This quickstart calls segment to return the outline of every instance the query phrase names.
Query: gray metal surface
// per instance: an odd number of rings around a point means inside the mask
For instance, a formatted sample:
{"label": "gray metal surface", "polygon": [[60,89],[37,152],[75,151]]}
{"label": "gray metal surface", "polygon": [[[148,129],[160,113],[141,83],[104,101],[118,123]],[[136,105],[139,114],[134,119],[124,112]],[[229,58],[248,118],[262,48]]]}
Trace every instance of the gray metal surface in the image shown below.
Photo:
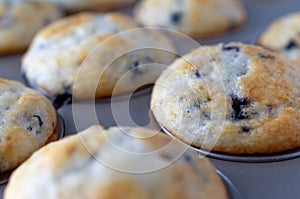
{"label": "gray metal surface", "polygon": [[300,158],[286,161],[277,162],[269,163],[241,163],[225,161],[214,159],[210,159],[215,166],[227,176],[228,176],[233,183],[234,183],[244,199],[300,199],[300,170],[299,172]]}
{"label": "gray metal surface", "polygon": [[[282,161],[263,163],[250,163],[229,161],[218,159],[210,158],[214,165],[233,182],[241,194],[240,198],[249,199],[300,199],[300,158],[296,158]],[[246,25],[238,30],[217,37],[198,40],[201,44],[212,44],[222,42],[239,41],[252,44],[255,44],[259,36],[269,23],[276,18],[282,15],[292,12],[300,10],[300,0],[244,0],[249,14],[249,19]],[[127,101],[121,98],[114,103],[115,107],[119,110],[118,118],[121,118],[117,124],[130,125],[134,122],[142,126],[147,126],[151,121],[149,114],[150,89],[139,93],[131,98],[128,106]],[[67,135],[73,134],[82,129],[96,122],[91,120],[85,111],[87,104],[78,104],[81,114],[77,125],[77,131],[74,124],[72,109],[72,105],[66,105],[57,110],[61,114],[65,121]],[[21,55],[14,55],[12,56],[0,57],[0,77],[23,81],[19,71]],[[112,113],[110,100],[100,100],[96,102],[95,107],[99,122],[106,127],[111,126],[116,124]],[[130,119],[126,112],[129,105]],[[0,186],[0,192],[1,194],[5,186]],[[130,13],[130,10],[125,11]]]}
{"label": "gray metal surface", "polygon": [[229,199],[242,199],[242,197],[239,191],[236,187],[227,176],[222,173],[221,171],[217,170],[217,172],[223,181],[223,183],[224,183],[227,190],[227,192]]}

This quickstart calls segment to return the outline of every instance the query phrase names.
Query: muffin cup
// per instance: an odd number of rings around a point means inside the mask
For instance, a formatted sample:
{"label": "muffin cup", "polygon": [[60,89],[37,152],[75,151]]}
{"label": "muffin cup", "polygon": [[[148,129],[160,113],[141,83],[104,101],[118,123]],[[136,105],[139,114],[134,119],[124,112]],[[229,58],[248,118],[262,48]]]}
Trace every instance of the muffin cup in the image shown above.
{"label": "muffin cup", "polygon": [[[211,158],[234,162],[253,163],[263,163],[281,161],[292,159],[300,157],[300,147],[293,149],[281,152],[276,153],[251,155],[245,154],[239,155],[226,153],[211,151],[206,151],[200,148],[193,146],[191,146],[192,149],[198,152],[202,155],[204,155]],[[157,124],[164,133],[176,139],[176,137],[163,126],[161,125],[156,121]]]}
{"label": "muffin cup", "polygon": [[[58,109],[65,105],[72,104],[72,91],[70,90],[65,93],[57,95],[53,95],[42,89],[36,85],[28,81],[28,80],[25,74],[22,74],[23,79],[26,85],[31,88],[37,91],[48,98],[49,98],[56,110],[57,109]],[[128,94],[124,93],[126,94],[113,95],[115,96],[100,98],[94,100],[98,103],[109,103],[113,100],[115,101],[119,101],[129,98],[127,97],[132,95]],[[148,84],[139,88],[133,92],[131,93],[135,95],[135,97],[136,97],[149,94],[152,90],[153,86],[153,84]],[[82,100],[78,99],[74,99],[77,101],[88,101],[85,99]]]}

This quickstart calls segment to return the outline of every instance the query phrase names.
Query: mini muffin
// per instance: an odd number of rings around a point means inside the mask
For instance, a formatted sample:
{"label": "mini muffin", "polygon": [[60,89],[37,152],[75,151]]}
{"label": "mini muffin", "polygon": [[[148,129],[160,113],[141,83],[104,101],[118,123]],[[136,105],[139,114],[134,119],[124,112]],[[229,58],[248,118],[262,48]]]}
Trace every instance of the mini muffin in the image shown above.
{"label": "mini muffin", "polygon": [[25,50],[38,30],[49,23],[63,16],[60,10],[54,6],[47,3],[41,2],[31,2],[33,3],[26,2],[22,3],[6,1],[0,0],[0,55],[18,52]]}
{"label": "mini muffin", "polygon": [[158,0],[144,0],[139,3],[135,9],[134,15],[137,21],[146,26],[156,26],[174,29],[194,37],[206,37],[224,33],[231,30],[239,27],[245,23],[246,19],[246,12],[239,0],[166,0],[162,1]]}
{"label": "mini muffin", "polygon": [[282,17],[274,21],[265,31],[262,35],[259,40],[259,44],[265,47],[274,51],[278,52],[294,61],[298,64],[300,64],[300,12],[296,12],[298,13],[293,13]]}
{"label": "mini muffin", "polygon": [[52,3],[57,5],[67,10],[72,12],[76,11],[91,10],[95,10],[104,11],[123,7],[129,5],[133,3],[138,0],[29,0],[32,1],[44,1]]}
{"label": "mini muffin", "polygon": [[56,116],[55,111],[48,99],[33,90],[26,87],[20,83],[0,78],[0,161],[0,173],[14,168],[24,161],[27,158],[36,150],[45,144],[48,139],[53,133],[56,126]]}
{"label": "mini muffin", "polygon": [[231,43],[204,47],[195,50],[181,59],[176,60],[158,79],[152,94],[151,109],[159,124],[163,126],[173,135],[196,147],[208,150],[238,154],[273,153],[295,148],[300,146],[300,113],[299,109],[300,83],[300,76],[299,69],[288,60],[281,56],[257,46],[246,45],[239,43]]}
{"label": "mini muffin", "polygon": [[[226,199],[227,197],[225,188],[221,180],[208,160],[204,158],[194,160],[192,155],[181,158],[177,157],[178,148],[181,148],[178,142],[173,145],[169,150],[162,150],[162,148],[172,141],[169,137],[160,133],[150,138],[145,139],[144,136],[154,135],[152,130],[137,128],[112,127],[105,131],[101,126],[93,126],[78,134],[48,145],[36,153],[27,161],[14,172],[6,189],[4,199],[62,199],[60,198],[69,199],[120,199],[151,199],[155,198],[164,199],[212,199]],[[134,171],[140,168],[145,168],[145,172],[141,173],[135,173]],[[146,171],[150,167],[157,168],[157,170],[150,172]],[[159,169],[159,166],[164,164],[169,166]],[[132,172],[127,172],[120,168],[126,168]],[[174,159],[174,162],[169,159]]]}
{"label": "mini muffin", "polygon": [[[170,41],[161,33],[149,30],[138,29],[133,31],[121,32],[138,27],[134,21],[125,15],[117,13],[100,14],[90,13],[82,13],[77,15],[71,16],[60,20],[43,29],[36,36],[29,50],[24,57],[22,63],[22,72],[29,82],[52,95],[60,95],[65,93],[72,92],[74,83],[77,77],[76,92],[73,92],[73,96],[77,98],[96,98],[107,97],[111,95],[118,80],[126,74],[127,79],[118,88],[115,93],[120,94],[133,91],[141,81],[145,79],[154,82],[161,72],[161,68],[156,67],[152,67],[151,63],[169,64],[174,60],[175,55],[161,50],[149,49],[152,48],[161,48],[174,51],[174,48]],[[93,56],[86,60],[91,50],[93,51]],[[97,46],[97,50],[93,50]],[[93,86],[98,88],[93,89]]]}

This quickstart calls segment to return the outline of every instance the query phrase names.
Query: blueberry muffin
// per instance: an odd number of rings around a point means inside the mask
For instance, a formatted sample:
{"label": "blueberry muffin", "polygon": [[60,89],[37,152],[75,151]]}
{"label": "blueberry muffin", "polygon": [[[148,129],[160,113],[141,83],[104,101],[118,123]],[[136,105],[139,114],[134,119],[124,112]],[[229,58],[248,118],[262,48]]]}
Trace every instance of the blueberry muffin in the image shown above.
{"label": "blueberry muffin", "polygon": [[52,3],[57,5],[67,10],[72,12],[76,11],[91,10],[95,10],[104,11],[123,7],[129,5],[133,3],[138,0],[29,0],[32,1],[44,1]]}
{"label": "blueberry muffin", "polygon": [[273,22],[265,31],[262,35],[259,40],[259,44],[265,47],[274,51],[278,52],[294,61],[298,64],[300,64],[300,12],[289,14],[278,19]]}
{"label": "blueberry muffin", "polygon": [[[170,64],[175,57],[173,53],[168,53],[163,50],[154,50],[150,48],[162,48],[167,50],[174,51],[174,48],[170,41],[162,34],[155,31],[139,29],[133,31],[121,32],[127,30],[134,29],[138,27],[132,19],[125,15],[118,13],[97,14],[95,13],[82,13],[62,19],[41,30],[36,36],[29,50],[25,55],[22,61],[22,72],[29,82],[52,95],[60,95],[66,93],[72,93],[75,98],[98,98],[110,96],[114,90],[116,84],[120,78],[124,76],[123,81],[114,92],[120,94],[133,91],[143,80],[155,81],[162,69],[158,67],[152,67],[151,63]],[[87,58],[92,49],[93,53]],[[75,79],[77,81],[74,89]]]}
{"label": "blueberry muffin", "polygon": [[33,90],[26,87],[20,83],[0,78],[0,161],[0,173],[14,168],[24,161],[27,158],[36,150],[46,143],[48,139],[53,133],[56,126],[56,116],[55,111],[48,99]]}
{"label": "blueberry muffin", "polygon": [[20,3],[12,1],[6,1],[0,0],[0,55],[18,52],[26,49],[30,43],[32,39],[38,30],[49,23],[61,17],[62,14],[60,10],[54,6],[47,3],[42,2],[28,3]]}
{"label": "blueberry muffin", "polygon": [[146,26],[156,26],[174,29],[194,37],[203,37],[212,36],[226,32],[241,26],[246,22],[246,12],[239,0],[167,0],[163,1],[157,0],[143,0],[136,6],[134,14],[137,21]]}
{"label": "blueberry muffin", "polygon": [[298,68],[282,56],[259,47],[237,43],[230,43],[204,47],[195,50],[189,54],[171,64],[168,69],[164,71],[157,81],[152,94],[151,109],[159,124],[166,128],[173,135],[196,147],[208,150],[238,154],[273,153],[295,148],[300,146],[300,113],[299,109],[300,83],[300,74]]}
{"label": "blueberry muffin", "polygon": [[[226,191],[222,182],[212,166],[206,158],[194,159],[193,155],[185,155],[183,158],[177,157],[178,145],[178,141],[168,150],[161,149],[173,140],[161,133],[157,134],[145,140],[144,136],[148,136],[153,134],[152,130],[137,128],[112,127],[105,131],[101,126],[93,126],[78,134],[48,145],[36,153],[13,173],[4,195],[4,199],[41,199],[39,198],[48,199],[75,199],[116,199],[120,198],[125,199],[151,199],[155,198],[164,199],[199,199],[227,199]],[[151,172],[135,173],[135,169],[143,168],[158,167],[164,164],[169,166]],[[120,168],[126,168],[132,172],[122,171]],[[119,147],[124,150],[118,150]]]}

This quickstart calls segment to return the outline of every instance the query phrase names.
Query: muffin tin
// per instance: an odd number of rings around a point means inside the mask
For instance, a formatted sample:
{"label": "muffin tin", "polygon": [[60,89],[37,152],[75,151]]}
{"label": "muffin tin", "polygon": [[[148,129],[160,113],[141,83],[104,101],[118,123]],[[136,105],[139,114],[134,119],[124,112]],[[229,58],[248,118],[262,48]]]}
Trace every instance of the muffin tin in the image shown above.
{"label": "muffin tin", "polygon": [[[300,157],[300,148],[298,148],[281,152],[269,154],[246,155],[240,155],[211,151],[209,152],[197,147],[193,146],[191,148],[198,152],[200,154],[211,158],[224,160],[227,161],[237,162],[252,163],[263,163],[281,161],[287,160]],[[176,139],[176,137],[163,126],[159,124],[159,123],[155,121],[159,127],[162,131],[163,132],[173,138]]]}
{"label": "muffin tin", "polygon": [[221,178],[227,190],[227,192],[229,199],[242,199],[242,195],[241,197],[240,193],[233,183],[230,180],[230,179],[221,172],[218,170],[216,171],[217,173]]}
{"label": "muffin tin", "polygon": [[[216,167],[227,188],[230,199],[258,199],[262,198],[267,199],[280,199],[284,198],[293,199],[298,199],[300,196],[300,170],[298,169],[300,165],[300,149],[295,149],[284,153],[259,156],[236,156],[218,153],[211,153],[207,155]],[[94,109],[98,118],[94,119],[89,117],[90,105],[88,101],[80,102],[73,102],[73,104],[65,104],[56,110],[63,119],[65,124],[65,135],[71,135],[95,123],[99,123],[106,127],[112,126],[118,124],[131,126],[136,125],[142,126],[155,125],[151,119],[151,115],[149,108],[151,93],[151,88],[147,88],[138,91],[131,95],[120,96],[112,99],[106,99],[96,100]],[[208,44],[213,44],[223,42],[238,41],[251,44],[255,44],[260,34],[264,31],[268,24],[278,17],[293,12],[300,10],[300,0],[245,0],[245,4],[247,9],[249,18],[247,23],[239,29],[217,37],[201,39],[197,40],[201,45]],[[0,57],[0,76],[6,78],[12,79],[24,82],[19,69],[20,65],[21,55],[10,55],[12,56]],[[80,111],[80,114],[73,113],[72,105],[76,105],[76,112]],[[0,199],[1,199],[5,184],[0,187]],[[131,13],[132,9],[122,10],[127,13]],[[59,121],[62,131],[63,129],[63,122]],[[189,46],[181,46],[187,49],[192,48]],[[207,152],[197,149],[202,154]],[[4,174],[0,180],[5,179]]]}

